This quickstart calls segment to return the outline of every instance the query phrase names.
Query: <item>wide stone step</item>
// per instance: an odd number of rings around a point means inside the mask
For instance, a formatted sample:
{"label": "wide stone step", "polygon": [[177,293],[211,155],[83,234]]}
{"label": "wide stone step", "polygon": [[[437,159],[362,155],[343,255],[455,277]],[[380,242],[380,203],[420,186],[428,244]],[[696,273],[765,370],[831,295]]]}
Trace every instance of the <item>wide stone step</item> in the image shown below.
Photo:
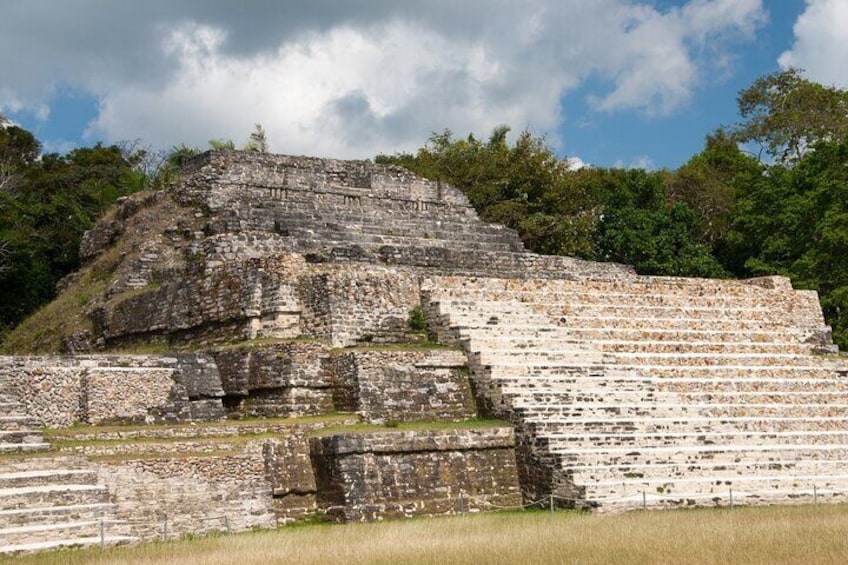
{"label": "wide stone step", "polygon": [[[54,542],[59,540],[96,538],[99,544],[100,537],[101,521],[96,519],[95,520],[73,521],[64,521],[48,524],[37,524],[0,528],[0,538],[5,546],[18,546],[28,544],[45,543]],[[113,527],[111,520],[104,520],[102,524],[104,529],[104,543],[106,536]],[[115,538],[112,534],[108,537]]]}
{"label": "wide stone step", "polygon": [[759,499],[758,503],[781,502],[785,499],[804,495],[808,502],[813,502],[813,498],[824,500],[838,494],[844,500],[848,494],[848,482],[844,475],[828,475],[817,477],[763,475],[740,478],[696,477],[675,479],[637,480],[627,481],[622,484],[608,483],[586,483],[586,499],[603,502],[624,501],[630,500],[631,504],[638,507],[641,503],[641,493],[645,493],[645,501],[648,506],[661,505],[662,499],[667,504],[675,500],[709,501],[726,506],[731,505],[731,496],[735,504],[748,504]]}
{"label": "wide stone step", "polygon": [[39,422],[33,418],[25,414],[22,412],[0,412],[4,415],[0,415],[0,430],[9,431],[24,429],[40,428],[41,427]]}
{"label": "wide stone step", "polygon": [[90,503],[63,505],[56,506],[52,505],[30,506],[12,509],[0,510],[0,527],[10,527],[42,524],[47,525],[60,522],[75,521],[87,521],[98,520],[105,516],[109,516],[114,509],[114,505],[107,502]]}
{"label": "wide stone step", "polygon": [[759,431],[741,430],[737,431],[681,431],[631,432],[627,433],[598,431],[589,433],[546,433],[542,436],[552,451],[559,451],[579,447],[631,447],[635,449],[649,450],[660,447],[712,445],[720,446],[731,445],[737,446],[760,445],[764,443],[794,445],[801,443],[809,445],[815,444],[844,445],[848,446],[848,431],[842,430],[823,431],[819,430],[784,431]]}
{"label": "wide stone step", "polygon": [[562,351],[554,352],[529,350],[510,351],[484,350],[479,352],[473,351],[472,358],[482,365],[500,365],[504,363],[523,364],[529,366],[549,366],[553,364],[564,366],[592,361],[602,362],[608,360],[604,354],[596,350],[575,348],[571,351]]}
{"label": "wide stone step", "polygon": [[[153,458],[183,454],[201,455],[224,452],[241,454],[245,448],[245,439],[233,436],[217,436],[206,438],[181,438],[173,440],[163,439],[159,442],[155,439],[140,441],[128,441],[118,440],[98,442],[94,441],[81,446],[60,444],[55,447],[60,453],[77,454],[88,456],[112,456],[116,455],[137,456]],[[256,442],[262,441],[257,438]]]}
{"label": "wide stone step", "polygon": [[700,305],[696,303],[686,303],[667,305],[640,304],[634,300],[620,302],[608,301],[588,302],[584,301],[568,302],[503,299],[482,299],[451,299],[438,301],[439,307],[443,312],[471,312],[476,310],[501,314],[506,316],[526,311],[546,314],[553,317],[598,315],[624,317],[629,317],[629,314],[648,318],[678,316],[696,319],[715,318],[726,316],[741,317],[755,315],[767,319],[781,313],[772,306],[759,306],[744,302],[726,305]]}
{"label": "wide stone step", "polygon": [[767,354],[772,353],[802,355],[812,354],[811,346],[806,344],[781,342],[720,342],[674,341],[663,342],[611,340],[578,340],[564,338],[499,340],[471,339],[469,347],[473,351],[483,353],[500,352],[506,354],[518,354],[530,352],[540,355],[554,354],[562,352],[581,351],[592,349],[604,352],[617,353],[708,353]]}
{"label": "wide stone step", "polygon": [[559,341],[615,341],[619,342],[636,341],[667,342],[750,343],[802,343],[809,337],[809,333],[793,328],[772,331],[756,330],[747,331],[698,329],[683,328],[679,329],[619,328],[613,326],[592,328],[549,326],[538,329],[527,325],[524,332],[521,327],[482,326],[479,333],[471,329],[461,330],[461,335],[467,339],[482,340],[482,343],[503,343],[537,341],[555,343]]}
{"label": "wide stone step", "polygon": [[42,441],[32,441],[30,442],[0,442],[0,453],[34,452],[45,451],[49,450],[51,448],[50,444]]}
{"label": "wide stone step", "polygon": [[87,470],[91,468],[91,463],[85,458],[71,455],[47,454],[37,454],[33,455],[25,453],[20,453],[16,454],[5,454],[0,461],[0,472],[7,473],[64,470],[62,469]]}
{"label": "wide stone step", "polygon": [[[484,311],[469,313],[451,311],[447,313],[455,330],[467,337],[478,331],[512,333],[523,334],[529,331],[569,331],[572,327],[583,330],[606,329],[658,332],[684,331],[701,332],[709,331],[754,333],[765,332],[809,332],[813,329],[805,325],[800,326],[777,319],[690,319],[664,316],[646,317],[641,315],[625,317],[621,316],[561,316],[555,317],[539,314],[526,320],[517,316],[512,317],[495,315]],[[820,323],[814,327],[821,327]]]}
{"label": "wide stone step", "polygon": [[43,436],[40,430],[24,429],[16,429],[14,430],[0,430],[0,444],[22,444],[43,443]]}
{"label": "wide stone step", "polygon": [[35,552],[56,549],[76,547],[86,547],[98,545],[102,543],[105,545],[119,545],[137,542],[137,538],[129,536],[117,536],[113,535],[102,538],[99,536],[92,536],[76,538],[56,539],[47,541],[19,544],[14,544],[0,545],[0,553],[5,554],[11,554]]}
{"label": "wide stone step", "polygon": [[558,336],[567,336],[571,327],[587,330],[600,329],[630,330],[638,334],[643,331],[662,332],[680,331],[701,332],[740,332],[751,335],[768,332],[808,336],[827,331],[823,325],[798,324],[774,318],[770,319],[723,318],[712,319],[659,316],[634,318],[622,316],[550,316],[542,312],[532,313],[528,311],[501,312],[481,310],[472,314],[450,312],[446,314],[450,321],[451,332],[462,338],[484,337],[488,335],[523,335],[529,332],[546,332]]}
{"label": "wide stone step", "polygon": [[546,380],[568,383],[575,379],[588,379],[595,378],[612,382],[619,380],[625,382],[629,377],[636,381],[649,382],[656,380],[678,380],[693,379],[693,383],[700,379],[773,379],[812,378],[818,380],[830,379],[836,382],[845,382],[847,378],[843,371],[834,370],[834,365],[826,359],[813,356],[808,356],[806,365],[691,365],[649,364],[639,365],[617,364],[613,365],[593,360],[584,362],[572,363],[567,361],[559,363],[551,362],[530,365],[516,362],[501,362],[495,365],[484,366],[476,365],[477,370],[484,376],[494,381],[520,382],[529,379],[537,381]]}
{"label": "wide stone step", "polygon": [[684,433],[754,431],[763,432],[814,431],[842,431],[848,429],[848,415],[823,417],[779,416],[769,417],[753,416],[727,417],[719,419],[711,417],[638,417],[609,420],[586,418],[578,419],[536,414],[522,415],[522,423],[531,426],[537,437],[547,437],[559,434],[576,434],[589,435],[601,433],[648,433],[671,432]]}
{"label": "wide stone step", "polygon": [[77,505],[108,501],[109,494],[107,488],[99,485],[85,484],[50,484],[46,485],[4,488],[0,489],[0,510],[5,510],[52,505],[60,506],[65,505]]}
{"label": "wide stone step", "polygon": [[549,404],[540,405],[520,402],[513,399],[513,409],[517,408],[534,418],[554,418],[558,420],[570,418],[583,419],[605,419],[611,421],[641,417],[681,418],[712,417],[717,419],[743,417],[802,417],[807,418],[830,417],[843,417],[848,415],[848,403],[833,404],[823,403],[750,403],[744,404],[714,403],[666,403],[662,404],[632,403],[577,403],[557,405]]}
{"label": "wide stone step", "polygon": [[96,470],[80,469],[46,469],[42,470],[7,472],[0,473],[0,489],[36,486],[67,484],[91,484],[97,482],[97,474]]}
{"label": "wide stone step", "polygon": [[[635,316],[651,319],[665,319],[670,318],[711,321],[716,320],[754,320],[772,323],[782,323],[787,326],[795,320],[782,320],[773,309],[766,307],[709,307],[687,306],[647,306],[628,304],[576,304],[572,305],[546,304],[531,304],[523,307],[537,314],[548,316],[551,320],[557,320],[562,325],[566,325],[569,317],[584,317],[627,318]],[[519,321],[523,310],[516,308],[510,304],[486,303],[480,306],[494,315]]]}
{"label": "wide stone step", "polygon": [[587,292],[579,290],[561,291],[506,291],[468,290],[462,293],[436,292],[435,297],[441,302],[449,306],[488,303],[512,303],[516,302],[532,305],[548,305],[566,307],[577,305],[623,305],[649,307],[692,307],[712,309],[717,308],[769,308],[775,311],[791,309],[797,303],[798,295],[794,294],[772,295],[755,294],[747,295],[736,295],[721,293],[702,295],[694,293],[664,293],[660,287],[659,292],[647,292],[643,289],[635,289],[629,292]]}
{"label": "wide stone step", "polygon": [[324,229],[312,227],[302,228],[288,226],[288,238],[309,243],[309,247],[338,245],[343,246],[356,244],[371,247],[376,247],[385,245],[403,247],[409,246],[418,247],[428,247],[432,246],[447,247],[459,250],[470,251],[476,250],[494,252],[503,252],[516,251],[515,246],[511,241],[505,240],[499,235],[482,234],[466,235],[434,230],[429,232],[391,233],[365,233],[353,231]]}
{"label": "wide stone step", "polygon": [[623,404],[627,405],[641,403],[652,404],[705,404],[714,403],[730,405],[769,404],[798,405],[811,404],[848,404],[848,395],[843,391],[803,391],[787,393],[768,391],[690,391],[686,390],[674,391],[665,391],[647,388],[639,391],[621,391],[614,388],[576,390],[569,393],[558,391],[537,391],[515,390],[507,388],[502,390],[503,396],[508,397],[514,406],[536,406],[598,403],[608,405]]}
{"label": "wide stone step", "polygon": [[[305,223],[344,223],[355,224],[365,222],[374,223],[385,226],[402,222],[411,222],[434,223],[433,211],[429,210],[418,210],[410,208],[400,207],[393,208],[390,212],[373,208],[369,208],[367,216],[360,210],[354,211],[348,211],[341,209],[332,209],[318,202],[300,202],[289,200],[275,205],[280,220],[293,221],[299,221]],[[440,214],[440,220],[451,224],[461,224],[470,230],[476,227],[483,229],[494,227],[479,220],[473,213],[469,214],[467,209],[449,208],[441,208],[446,213]]]}
{"label": "wide stone step", "polygon": [[848,444],[760,444],[758,445],[675,445],[641,449],[627,446],[597,446],[593,447],[573,446],[559,446],[548,451],[562,466],[578,466],[652,464],[687,464],[694,465],[706,461],[716,464],[742,462],[765,464],[776,461],[780,462],[790,459],[808,460],[848,459]]}
{"label": "wide stone step", "polygon": [[612,362],[624,364],[647,365],[657,365],[672,364],[679,365],[712,366],[722,365],[745,366],[751,365],[760,366],[790,366],[794,365],[809,366],[811,355],[772,352],[768,353],[731,353],[709,352],[609,352],[608,356]]}
{"label": "wide stone step", "polygon": [[399,236],[428,239],[439,238],[449,238],[453,236],[456,241],[497,242],[511,243],[516,240],[511,233],[503,230],[498,230],[487,224],[470,224],[464,221],[455,221],[445,220],[441,221],[401,220],[377,225],[366,221],[361,217],[353,221],[315,223],[306,221],[298,221],[284,220],[279,222],[282,227],[290,227],[296,229],[308,229],[334,232],[343,234],[389,236]]}
{"label": "wide stone step", "polygon": [[605,296],[618,294],[653,295],[679,294],[685,296],[735,296],[755,300],[759,298],[779,298],[786,295],[799,296],[812,295],[807,291],[794,291],[788,279],[781,277],[775,278],[776,288],[765,288],[746,281],[673,277],[637,276],[584,280],[521,278],[491,278],[470,280],[450,276],[432,277],[425,281],[425,288],[432,289],[437,296],[459,296],[483,293],[509,293],[524,292],[535,296],[547,292],[571,292],[596,293]]}
{"label": "wide stone step", "polygon": [[793,353],[749,353],[685,352],[603,352],[590,349],[584,350],[577,349],[566,352],[548,352],[529,349],[525,351],[484,351],[480,353],[472,352],[472,358],[480,365],[488,365],[499,370],[517,367],[526,367],[527,374],[567,367],[577,368],[601,364],[627,366],[634,366],[642,371],[649,372],[654,366],[692,366],[699,367],[722,366],[742,367],[749,366],[764,366],[785,367],[792,366],[809,367],[816,362],[815,356]]}
{"label": "wide stone step", "polygon": [[527,292],[531,293],[581,291],[608,294],[624,292],[649,293],[680,293],[685,295],[728,294],[753,297],[758,296],[779,295],[792,290],[788,280],[782,277],[777,281],[783,284],[783,288],[771,289],[751,284],[747,281],[653,276],[637,276],[621,279],[595,280],[541,279],[528,278],[524,279],[500,278],[493,277],[472,281],[452,276],[430,277],[426,283],[443,293],[480,292]]}
{"label": "wide stone step", "polygon": [[[848,460],[835,459],[829,460],[805,460],[788,459],[765,462],[751,462],[743,460],[736,462],[714,462],[707,460],[692,464],[665,463],[659,464],[605,465],[588,466],[584,465],[564,465],[558,469],[572,478],[576,484],[587,485],[601,482],[615,484],[630,480],[666,480],[670,478],[701,477],[713,477],[722,480],[733,480],[740,477],[761,476],[776,476],[823,477],[843,474],[848,467]],[[822,483],[820,487],[826,486]]]}
{"label": "wide stone step", "polygon": [[621,393],[652,391],[662,392],[717,393],[740,392],[776,393],[782,394],[795,393],[839,393],[848,394],[848,379],[840,378],[824,370],[819,377],[781,377],[761,376],[757,373],[747,375],[743,372],[733,376],[673,376],[665,377],[653,375],[605,375],[601,370],[600,374],[546,375],[516,375],[512,378],[494,377],[491,381],[499,383],[504,393],[514,394],[544,392],[570,394],[585,391],[601,391]]}

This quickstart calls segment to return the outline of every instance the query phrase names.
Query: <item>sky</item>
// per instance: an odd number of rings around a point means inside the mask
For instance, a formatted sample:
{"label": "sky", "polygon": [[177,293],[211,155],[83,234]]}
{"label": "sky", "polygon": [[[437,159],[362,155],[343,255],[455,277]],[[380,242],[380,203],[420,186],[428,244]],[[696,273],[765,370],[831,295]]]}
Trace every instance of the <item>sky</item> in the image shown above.
{"label": "sky", "polygon": [[378,154],[417,150],[434,133],[448,129],[462,138],[470,133],[484,139],[500,124],[510,125],[513,135],[525,129],[544,137],[559,157],[593,165],[675,169],[703,148],[704,137],[719,126],[737,123],[735,96],[758,77],[792,66],[805,69],[808,79],[842,88],[848,87],[848,0],[273,0],[147,0],[136,2],[93,0],[0,0],[0,113],[34,133],[49,151],[65,152],[77,146],[138,140],[144,147],[167,148],[183,143],[204,148],[210,139],[231,139],[243,145],[257,122],[264,127],[273,152],[343,158],[372,158]]}

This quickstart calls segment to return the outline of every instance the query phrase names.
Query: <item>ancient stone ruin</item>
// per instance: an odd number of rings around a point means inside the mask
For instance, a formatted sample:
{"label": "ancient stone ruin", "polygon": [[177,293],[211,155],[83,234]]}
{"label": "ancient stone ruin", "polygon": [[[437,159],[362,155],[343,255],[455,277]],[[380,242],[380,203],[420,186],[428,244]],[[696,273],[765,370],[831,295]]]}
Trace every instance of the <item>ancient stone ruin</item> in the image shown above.
{"label": "ancient stone ruin", "polygon": [[28,551],[61,546],[157,539],[193,533],[274,526],[313,517],[344,521],[489,510],[533,503],[596,509],[841,501],[848,487],[848,366],[836,353],[815,292],[794,290],[781,276],[739,281],[637,276],[630,267],[527,253],[514,231],[481,222],[460,192],[450,186],[419,178],[402,169],[373,163],[216,151],[195,158],[171,190],[130,196],[86,234],[81,249],[85,267],[65,281],[57,304],[71,305],[75,316],[46,315],[40,330],[63,344],[49,355],[0,357],[0,552]]}

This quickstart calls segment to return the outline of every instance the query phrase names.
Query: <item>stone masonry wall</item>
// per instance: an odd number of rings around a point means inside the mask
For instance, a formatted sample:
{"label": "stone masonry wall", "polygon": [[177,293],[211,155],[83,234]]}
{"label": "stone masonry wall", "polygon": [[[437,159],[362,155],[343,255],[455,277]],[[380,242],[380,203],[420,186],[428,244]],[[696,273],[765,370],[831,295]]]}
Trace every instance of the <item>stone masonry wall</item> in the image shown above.
{"label": "stone masonry wall", "polygon": [[420,301],[418,278],[414,273],[404,270],[375,267],[367,268],[354,268],[349,265],[327,270],[301,282],[302,312],[302,324],[307,332],[316,337],[327,339],[334,347],[348,346],[361,342],[383,343],[416,341],[421,338],[408,328],[409,313]]}
{"label": "stone masonry wall", "polygon": [[421,178],[400,167],[374,164],[366,161],[351,161],[231,151],[227,152],[208,152],[192,160],[185,169],[183,183],[180,189],[180,197],[186,201],[206,203],[211,209],[223,209],[234,199],[248,195],[255,200],[279,198],[283,197],[311,201],[328,198],[331,193],[381,202],[394,199],[426,202],[469,209],[470,205],[464,195],[453,187]]}
{"label": "stone masonry wall", "polygon": [[471,418],[476,415],[468,381],[465,354],[459,351],[443,350],[416,350],[402,351],[358,350],[349,352],[343,351],[331,356],[332,373],[339,381],[335,396],[337,409],[355,411],[368,421],[373,423],[425,421],[429,420],[456,421]]}
{"label": "stone masonry wall", "polygon": [[99,464],[99,483],[108,486],[112,500],[116,505],[116,518],[127,522],[127,533],[145,540],[161,539],[166,528],[169,537],[227,530],[242,531],[257,527],[275,527],[277,523],[272,482],[267,475],[262,441],[257,440],[244,445],[241,453],[224,455],[123,459]]}
{"label": "stone masonry wall", "polygon": [[149,423],[188,420],[214,420],[224,416],[221,400],[223,392],[214,362],[202,354],[184,354],[171,356],[93,355],[95,356],[0,357],[0,373],[6,375],[26,408],[28,414],[45,426],[62,427],[80,423],[89,424],[122,423]]}
{"label": "stone masonry wall", "polygon": [[492,505],[501,506],[516,506],[522,504],[516,471],[513,432],[511,428],[478,428],[433,431],[381,432],[358,434],[339,434],[310,440],[317,485],[319,505],[329,517],[339,521],[360,521],[387,518],[456,513],[460,503],[467,509],[491,509]]}
{"label": "stone masonry wall", "polygon": [[[299,305],[293,287],[284,279],[288,274],[286,258],[250,259],[242,263],[228,264],[205,273],[203,264],[198,265],[196,275],[116,297],[106,304],[95,317],[97,331],[112,345],[135,339],[148,339],[152,336],[162,336],[173,340],[216,341],[265,337],[294,337],[300,334],[299,319]],[[198,256],[198,261],[202,263],[204,257]]]}
{"label": "stone masonry wall", "polygon": [[328,346],[318,342],[263,343],[255,344],[249,342],[238,346],[214,349],[210,352],[217,364],[226,398],[227,407],[230,412],[246,416],[287,417],[326,413],[333,410],[332,389],[333,383],[326,373],[323,362],[328,356]]}

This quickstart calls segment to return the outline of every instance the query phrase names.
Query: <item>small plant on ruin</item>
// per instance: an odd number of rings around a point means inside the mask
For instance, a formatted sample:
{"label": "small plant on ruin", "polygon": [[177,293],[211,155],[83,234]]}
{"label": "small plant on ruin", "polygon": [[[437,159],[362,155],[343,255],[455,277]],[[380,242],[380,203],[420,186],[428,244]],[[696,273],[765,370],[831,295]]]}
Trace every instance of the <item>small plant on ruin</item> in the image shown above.
{"label": "small plant on ruin", "polygon": [[427,319],[426,314],[422,307],[419,305],[413,308],[410,312],[408,323],[410,330],[418,332],[425,331],[427,328]]}

